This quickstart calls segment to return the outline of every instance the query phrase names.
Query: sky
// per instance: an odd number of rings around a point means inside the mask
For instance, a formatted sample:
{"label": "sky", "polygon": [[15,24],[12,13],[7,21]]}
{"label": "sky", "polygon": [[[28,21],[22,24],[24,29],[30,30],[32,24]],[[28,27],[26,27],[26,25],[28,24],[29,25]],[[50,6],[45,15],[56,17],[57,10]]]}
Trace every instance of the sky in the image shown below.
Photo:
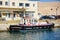
{"label": "sky", "polygon": [[47,2],[60,2],[60,0],[30,0],[32,1],[36,1]]}

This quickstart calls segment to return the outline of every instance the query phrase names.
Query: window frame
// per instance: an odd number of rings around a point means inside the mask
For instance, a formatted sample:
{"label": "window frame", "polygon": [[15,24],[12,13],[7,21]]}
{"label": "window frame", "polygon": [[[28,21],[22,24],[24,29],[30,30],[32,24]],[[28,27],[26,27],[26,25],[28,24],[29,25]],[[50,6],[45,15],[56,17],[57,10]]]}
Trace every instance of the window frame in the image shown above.
{"label": "window frame", "polygon": [[4,4],[2,3],[4,2],[0,1],[0,5]]}
{"label": "window frame", "polygon": [[19,6],[23,6],[25,4],[23,3],[19,3]]}
{"label": "window frame", "polygon": [[35,7],[35,4],[33,4],[33,7]]}
{"label": "window frame", "polygon": [[6,0],[5,5],[8,6],[8,2]]}
{"label": "window frame", "polygon": [[31,5],[29,3],[25,3],[25,7],[29,7]]}
{"label": "window frame", "polygon": [[15,6],[15,2],[12,2],[12,6]]}

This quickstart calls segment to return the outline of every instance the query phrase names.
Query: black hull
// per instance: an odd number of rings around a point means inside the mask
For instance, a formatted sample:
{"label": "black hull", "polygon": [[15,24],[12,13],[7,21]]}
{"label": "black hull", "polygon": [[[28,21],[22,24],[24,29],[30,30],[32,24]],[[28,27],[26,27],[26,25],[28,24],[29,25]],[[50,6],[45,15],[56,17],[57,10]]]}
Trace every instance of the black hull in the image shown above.
{"label": "black hull", "polygon": [[14,31],[25,30],[33,30],[44,29],[49,29],[54,28],[54,24],[50,24],[52,25],[45,25],[33,26],[27,26],[15,25],[10,25],[9,29],[10,31]]}

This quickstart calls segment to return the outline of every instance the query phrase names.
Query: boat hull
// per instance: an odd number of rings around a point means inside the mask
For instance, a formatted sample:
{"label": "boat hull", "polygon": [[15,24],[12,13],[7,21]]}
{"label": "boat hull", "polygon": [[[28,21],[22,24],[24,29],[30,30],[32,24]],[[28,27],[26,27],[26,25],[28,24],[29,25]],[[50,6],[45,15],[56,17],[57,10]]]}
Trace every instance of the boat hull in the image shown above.
{"label": "boat hull", "polygon": [[20,25],[10,25],[9,29],[10,31],[14,31],[25,30],[33,30],[44,29],[49,29],[54,28],[54,24],[49,24],[51,25],[38,25],[32,26]]}

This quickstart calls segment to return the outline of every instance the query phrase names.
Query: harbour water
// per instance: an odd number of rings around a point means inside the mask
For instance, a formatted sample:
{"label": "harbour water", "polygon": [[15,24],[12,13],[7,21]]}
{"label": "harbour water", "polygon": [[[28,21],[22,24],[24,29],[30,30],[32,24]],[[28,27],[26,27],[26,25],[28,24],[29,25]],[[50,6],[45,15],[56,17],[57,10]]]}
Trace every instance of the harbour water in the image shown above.
{"label": "harbour water", "polygon": [[43,29],[39,30],[23,30],[25,31],[21,30],[19,31],[21,32],[11,32],[13,33],[7,32],[0,32],[0,40],[60,40],[60,28],[55,28],[51,30],[46,30],[48,29],[44,30]]}

